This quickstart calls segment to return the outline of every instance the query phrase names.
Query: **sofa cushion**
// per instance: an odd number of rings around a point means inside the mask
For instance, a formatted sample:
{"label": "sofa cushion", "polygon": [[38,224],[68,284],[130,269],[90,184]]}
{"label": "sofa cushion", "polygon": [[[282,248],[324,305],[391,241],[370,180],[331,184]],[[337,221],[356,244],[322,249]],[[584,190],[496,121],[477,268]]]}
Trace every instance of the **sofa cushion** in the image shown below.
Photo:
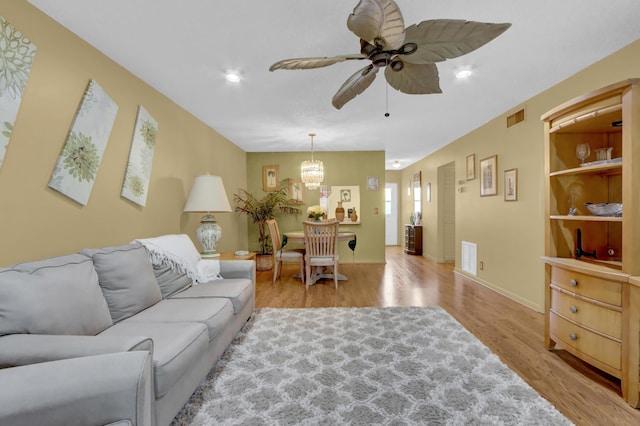
{"label": "sofa cushion", "polygon": [[234,315],[232,303],[227,299],[221,298],[205,298],[203,299],[166,299],[140,312],[136,315],[127,319],[125,323],[136,323],[141,322],[145,323],[154,322],[163,323],[186,322],[198,322],[207,326],[209,341],[213,341],[221,332],[224,328],[232,319]]}
{"label": "sofa cushion", "polygon": [[139,242],[123,245],[98,249],[85,249],[80,252],[91,257],[98,275],[99,282],[108,305],[114,323],[121,321],[154,304],[161,300],[161,293],[146,250]]}
{"label": "sofa cushion", "polygon": [[150,337],[153,342],[153,355],[155,398],[159,399],[166,395],[180,378],[189,371],[208,350],[208,335],[206,326],[200,323],[194,322],[159,323],[129,322],[125,321],[114,325],[99,335],[108,336],[143,336]]}
{"label": "sofa cushion", "polygon": [[227,279],[219,280],[191,287],[183,291],[173,294],[170,299],[189,298],[226,298],[230,300],[233,305],[234,313],[239,313],[251,299],[253,292],[253,285],[250,279],[235,278],[233,279]]}
{"label": "sofa cushion", "polygon": [[182,291],[192,286],[193,282],[185,273],[181,274],[176,272],[169,266],[165,264],[160,265],[153,265],[154,272],[156,279],[161,291],[162,299],[166,298],[177,292]]}
{"label": "sofa cushion", "polygon": [[91,259],[78,253],[32,262],[15,265],[9,268],[0,269],[0,335],[19,333],[46,334],[95,335],[113,324],[106,301],[98,284],[98,278]]}

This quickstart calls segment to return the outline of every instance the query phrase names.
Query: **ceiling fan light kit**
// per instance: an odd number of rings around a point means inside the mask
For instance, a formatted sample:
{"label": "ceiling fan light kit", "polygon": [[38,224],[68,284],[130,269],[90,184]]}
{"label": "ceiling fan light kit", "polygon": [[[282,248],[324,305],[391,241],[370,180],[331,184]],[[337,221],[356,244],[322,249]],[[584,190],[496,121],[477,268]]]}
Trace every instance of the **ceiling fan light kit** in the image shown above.
{"label": "ceiling fan light kit", "polygon": [[308,189],[318,189],[321,184],[323,180],[324,176],[323,161],[314,161],[313,154],[313,139],[316,133],[308,133],[311,138],[311,161],[303,161],[301,164],[301,179],[302,181]]}
{"label": "ceiling fan light kit", "polygon": [[309,69],[324,67],[350,60],[369,60],[370,64],[354,73],[340,88],[332,99],[333,106],[338,110],[370,86],[380,68],[385,68],[384,74],[388,84],[396,90],[408,94],[425,94],[442,93],[439,83],[438,70],[435,63],[462,56],[482,46],[500,35],[510,27],[510,23],[487,23],[472,21],[445,19],[427,20],[405,28],[403,17],[396,3],[391,0],[360,0],[347,21],[347,26],[360,40],[360,54],[350,54],[327,57],[293,58],[277,62],[270,67],[270,71],[278,70]]}
{"label": "ceiling fan light kit", "polygon": [[456,71],[455,75],[457,79],[466,79],[470,77],[472,73],[473,72],[469,69],[462,69],[457,71]]}

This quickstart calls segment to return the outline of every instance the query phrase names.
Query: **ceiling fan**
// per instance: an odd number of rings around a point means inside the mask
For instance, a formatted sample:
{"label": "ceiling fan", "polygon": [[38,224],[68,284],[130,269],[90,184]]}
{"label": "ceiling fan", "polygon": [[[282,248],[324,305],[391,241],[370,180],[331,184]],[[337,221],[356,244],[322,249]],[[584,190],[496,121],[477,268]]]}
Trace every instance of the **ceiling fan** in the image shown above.
{"label": "ceiling fan", "polygon": [[372,84],[379,69],[386,66],[385,77],[389,85],[398,91],[409,94],[424,94],[441,93],[436,63],[464,55],[482,46],[500,35],[510,27],[510,23],[487,23],[471,21],[446,19],[428,20],[404,28],[404,21],[398,6],[393,0],[360,0],[347,21],[347,28],[360,38],[361,54],[348,54],[329,57],[317,57],[288,59],[277,62],[270,67],[270,71],[282,69],[290,70],[319,68],[350,60],[371,60],[370,64],[354,73],[340,88],[333,98],[332,103],[336,109],[340,109]]}

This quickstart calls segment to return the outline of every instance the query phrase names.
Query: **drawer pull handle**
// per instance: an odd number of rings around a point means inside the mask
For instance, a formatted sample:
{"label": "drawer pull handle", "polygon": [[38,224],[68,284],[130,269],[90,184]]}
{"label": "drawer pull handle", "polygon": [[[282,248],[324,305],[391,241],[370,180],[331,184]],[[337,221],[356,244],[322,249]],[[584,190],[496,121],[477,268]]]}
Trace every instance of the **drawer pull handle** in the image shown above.
{"label": "drawer pull handle", "polygon": [[572,306],[569,308],[571,312],[575,314],[576,312],[577,314],[577,308],[574,306]]}
{"label": "drawer pull handle", "polygon": [[576,287],[578,283],[577,282],[575,279],[571,279],[570,282],[570,286],[572,287]]}
{"label": "drawer pull handle", "polygon": [[569,337],[570,339],[575,341],[577,338],[577,337],[575,333],[571,332],[570,334],[569,332]]}

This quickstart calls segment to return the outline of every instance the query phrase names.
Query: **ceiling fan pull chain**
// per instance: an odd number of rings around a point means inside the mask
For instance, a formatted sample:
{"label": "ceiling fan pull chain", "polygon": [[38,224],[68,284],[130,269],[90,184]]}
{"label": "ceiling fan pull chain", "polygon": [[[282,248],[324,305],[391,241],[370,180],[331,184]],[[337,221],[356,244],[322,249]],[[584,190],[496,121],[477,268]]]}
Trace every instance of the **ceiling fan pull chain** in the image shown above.
{"label": "ceiling fan pull chain", "polygon": [[385,82],[385,86],[386,104],[386,108],[385,117],[389,117],[390,115],[388,111],[388,86],[389,86],[388,82]]}

